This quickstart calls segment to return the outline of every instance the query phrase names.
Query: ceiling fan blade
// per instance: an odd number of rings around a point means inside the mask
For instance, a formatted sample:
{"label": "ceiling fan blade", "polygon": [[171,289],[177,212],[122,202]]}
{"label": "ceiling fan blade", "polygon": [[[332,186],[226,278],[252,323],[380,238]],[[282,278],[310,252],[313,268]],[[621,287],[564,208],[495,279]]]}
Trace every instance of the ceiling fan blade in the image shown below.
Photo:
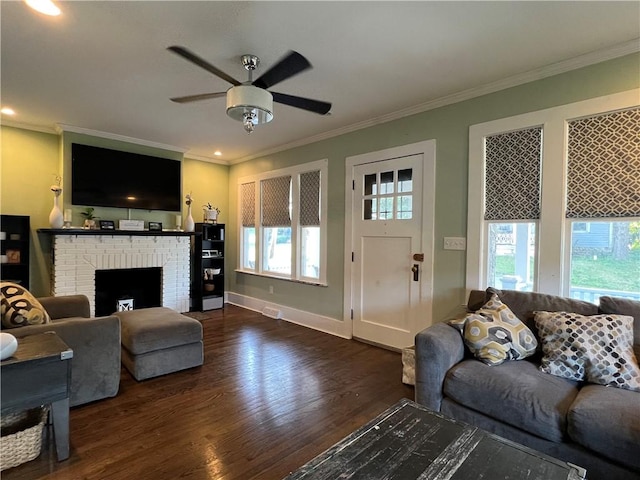
{"label": "ceiling fan blade", "polygon": [[309,61],[303,56],[297,52],[291,51],[252,83],[254,86],[265,89],[269,88],[284,80],[294,76],[303,71],[312,67]]}
{"label": "ceiling fan blade", "polygon": [[215,93],[209,93],[192,95],[180,97],[176,97],[169,99],[172,101],[178,103],[187,103],[202,100],[204,100],[226,96],[226,92],[217,92]]}
{"label": "ceiling fan blade", "polygon": [[294,96],[275,92],[270,92],[272,95],[275,102],[306,110],[323,115],[325,115],[330,111],[332,104],[327,102],[301,97]]}
{"label": "ceiling fan blade", "polygon": [[241,83],[229,75],[215,67],[186,48],[179,46],[170,46],[168,49],[195,64],[226,81],[236,86],[240,85]]}

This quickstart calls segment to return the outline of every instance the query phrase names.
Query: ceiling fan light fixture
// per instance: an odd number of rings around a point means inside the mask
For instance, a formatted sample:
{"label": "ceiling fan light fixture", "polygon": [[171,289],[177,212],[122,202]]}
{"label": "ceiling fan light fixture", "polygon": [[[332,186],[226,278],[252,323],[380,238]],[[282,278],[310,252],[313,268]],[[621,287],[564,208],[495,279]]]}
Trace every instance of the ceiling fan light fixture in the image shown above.
{"label": "ceiling fan light fixture", "polygon": [[273,97],[269,91],[250,85],[238,85],[230,88],[227,92],[227,115],[235,120],[243,122],[244,129],[247,133],[251,133],[256,125],[270,122],[273,118]]}

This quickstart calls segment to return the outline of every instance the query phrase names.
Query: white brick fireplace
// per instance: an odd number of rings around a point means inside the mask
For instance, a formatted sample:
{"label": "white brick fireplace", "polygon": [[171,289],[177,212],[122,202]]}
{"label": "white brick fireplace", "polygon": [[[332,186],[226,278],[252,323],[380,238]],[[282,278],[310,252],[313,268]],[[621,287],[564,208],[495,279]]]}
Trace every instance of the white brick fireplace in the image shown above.
{"label": "white brick fireplace", "polygon": [[155,267],[162,267],[162,306],[168,307],[180,312],[189,312],[190,300],[190,236],[182,234],[168,235],[154,235],[132,232],[112,234],[64,233],[65,234],[52,233],[52,278],[51,289],[54,296],[81,294],[88,296],[92,315],[95,315],[95,270],[125,269]]}

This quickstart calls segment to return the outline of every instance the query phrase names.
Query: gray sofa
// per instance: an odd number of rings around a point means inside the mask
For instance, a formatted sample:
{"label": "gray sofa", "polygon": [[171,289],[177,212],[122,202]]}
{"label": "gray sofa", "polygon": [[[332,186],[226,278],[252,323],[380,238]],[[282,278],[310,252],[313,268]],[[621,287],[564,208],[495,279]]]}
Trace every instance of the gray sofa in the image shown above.
{"label": "gray sofa", "polygon": [[[496,366],[490,366],[475,359],[465,347],[460,332],[446,323],[438,323],[416,334],[416,373],[415,394],[417,402],[439,412],[563,460],[587,468],[588,480],[640,480],[640,392],[568,380],[541,372],[538,368],[541,358],[541,352],[524,360],[506,362]],[[634,349],[636,357],[640,358],[640,302],[601,296],[599,306],[583,301],[536,293],[489,290],[471,292],[467,306],[459,315],[479,309],[494,292],[537,335],[533,319],[533,311],[565,311],[588,315],[603,313],[616,313],[634,316]]]}
{"label": "gray sofa", "polygon": [[88,297],[80,295],[54,297],[43,297],[38,299],[53,320],[47,324],[24,326],[7,330],[17,338],[53,330],[73,351],[71,384],[70,389],[70,406],[75,406],[117,395],[119,387],[121,366],[120,321],[116,316],[97,317],[91,318]]}

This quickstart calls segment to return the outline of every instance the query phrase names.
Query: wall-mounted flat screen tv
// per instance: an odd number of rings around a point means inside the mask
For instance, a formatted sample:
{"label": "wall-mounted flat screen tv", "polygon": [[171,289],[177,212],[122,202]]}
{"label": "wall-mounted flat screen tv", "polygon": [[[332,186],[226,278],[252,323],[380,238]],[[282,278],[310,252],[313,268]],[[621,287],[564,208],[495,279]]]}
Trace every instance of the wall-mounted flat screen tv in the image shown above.
{"label": "wall-mounted flat screen tv", "polygon": [[72,205],[78,205],[129,208],[150,210],[179,211],[181,207],[181,162],[176,160],[126,152],[72,143]]}

